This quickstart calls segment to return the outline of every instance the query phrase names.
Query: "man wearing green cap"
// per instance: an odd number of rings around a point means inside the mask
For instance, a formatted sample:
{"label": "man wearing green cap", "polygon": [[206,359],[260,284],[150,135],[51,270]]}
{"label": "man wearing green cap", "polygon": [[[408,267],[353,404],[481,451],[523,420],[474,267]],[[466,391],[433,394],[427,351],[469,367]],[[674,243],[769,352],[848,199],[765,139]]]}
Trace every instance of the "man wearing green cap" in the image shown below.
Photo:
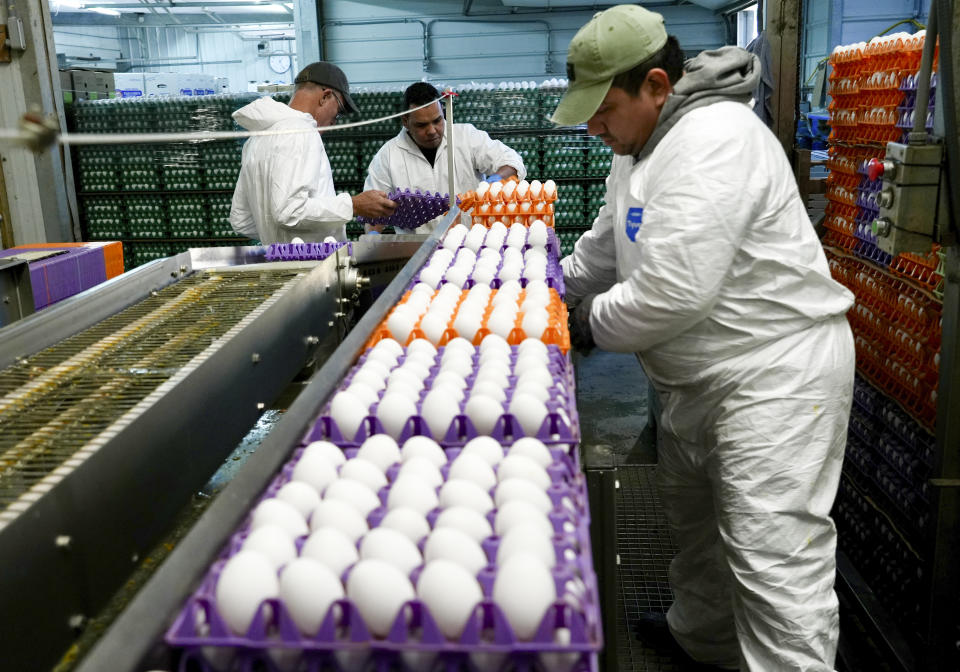
{"label": "man wearing green cap", "polygon": [[716,667],[754,672],[833,670],[838,634],[838,608],[834,590],[836,531],[829,514],[838,486],[852,395],[854,352],[852,334],[844,316],[854,297],[833,280],[781,146],[748,106],[760,70],[756,57],[732,46],[705,52],[685,63],[675,37],[667,35],[661,16],[634,5],[621,5],[598,14],[573,37],[568,54],[569,87],[552,119],[563,126],[586,123],[588,130],[615,151],[603,208],[562,265],[571,315],[571,339],[582,347],[638,353],[661,402],[658,485],[679,550],[669,569],[675,600],[665,618],[671,635],[693,659]]}
{"label": "man wearing green cap", "polygon": [[295,89],[288,106],[269,97],[260,98],[233,113],[233,118],[246,130],[267,132],[248,139],[243,148],[241,168],[232,203],[230,222],[236,232],[261,240],[262,244],[297,242],[317,242],[329,238],[346,240],[345,223],[357,215],[374,218],[391,215],[397,206],[382,190],[369,190],[356,195],[335,192],[332,171],[318,128],[330,126],[341,113],[358,111],[349,94],[349,85],[343,70],[330,62],[317,62],[307,66],[295,78]]}

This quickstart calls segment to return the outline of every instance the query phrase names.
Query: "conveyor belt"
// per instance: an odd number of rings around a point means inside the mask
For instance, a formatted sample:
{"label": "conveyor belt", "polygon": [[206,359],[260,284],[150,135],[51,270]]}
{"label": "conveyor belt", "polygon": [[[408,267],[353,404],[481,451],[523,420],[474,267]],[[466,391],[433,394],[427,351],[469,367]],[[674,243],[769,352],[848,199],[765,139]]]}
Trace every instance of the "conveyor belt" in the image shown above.
{"label": "conveyor belt", "polygon": [[[273,270],[256,271],[209,271],[196,273],[154,294],[139,303],[78,334],[17,363],[0,372],[0,513],[106,429],[148,396],[213,343],[301,273],[303,269]],[[10,515],[0,514],[0,527]]]}

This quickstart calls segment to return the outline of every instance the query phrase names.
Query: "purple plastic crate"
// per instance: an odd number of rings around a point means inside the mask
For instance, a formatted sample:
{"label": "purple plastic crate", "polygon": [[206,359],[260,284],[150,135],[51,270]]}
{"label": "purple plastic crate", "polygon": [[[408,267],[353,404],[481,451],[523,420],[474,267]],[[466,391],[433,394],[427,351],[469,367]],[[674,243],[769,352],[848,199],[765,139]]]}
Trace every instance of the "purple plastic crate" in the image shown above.
{"label": "purple plastic crate", "polygon": [[449,210],[449,195],[427,191],[404,189],[396,189],[388,194],[389,199],[397,203],[397,207],[394,213],[388,217],[370,218],[359,216],[355,219],[362,224],[393,226],[396,229],[412,230],[436,218]]}
{"label": "purple plastic crate", "polygon": [[342,247],[347,246],[348,254],[352,254],[352,243],[348,242],[326,243],[309,242],[311,243],[277,243],[269,245],[266,249],[265,254],[266,261],[294,261],[321,260],[325,259]]}

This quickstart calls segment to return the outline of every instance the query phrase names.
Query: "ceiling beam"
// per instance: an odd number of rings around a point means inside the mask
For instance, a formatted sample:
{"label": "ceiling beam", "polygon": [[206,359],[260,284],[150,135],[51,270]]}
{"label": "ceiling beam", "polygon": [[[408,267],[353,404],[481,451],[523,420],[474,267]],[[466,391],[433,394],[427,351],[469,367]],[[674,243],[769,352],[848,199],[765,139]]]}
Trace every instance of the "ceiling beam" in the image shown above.
{"label": "ceiling beam", "polygon": [[274,13],[255,13],[235,14],[216,12],[217,21],[206,14],[179,14],[180,23],[172,21],[169,16],[162,14],[149,14],[125,13],[118,17],[104,15],[89,11],[67,12],[62,11],[53,17],[54,28],[73,25],[88,26],[104,26],[124,28],[149,27],[183,27],[265,24],[274,24],[293,25],[289,15]]}

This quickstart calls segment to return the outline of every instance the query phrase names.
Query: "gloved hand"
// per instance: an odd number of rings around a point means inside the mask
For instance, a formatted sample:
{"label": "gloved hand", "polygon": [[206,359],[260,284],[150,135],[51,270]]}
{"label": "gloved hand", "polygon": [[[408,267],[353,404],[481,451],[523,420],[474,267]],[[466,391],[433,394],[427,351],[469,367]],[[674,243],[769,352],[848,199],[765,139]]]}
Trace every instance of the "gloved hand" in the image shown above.
{"label": "gloved hand", "polygon": [[569,315],[569,326],[571,345],[575,350],[586,355],[595,347],[589,320],[591,309],[595,294],[589,294],[583,298],[573,311]]}
{"label": "gloved hand", "polygon": [[502,176],[498,173],[493,173],[487,177],[485,181],[489,183],[493,183],[502,181]]}

